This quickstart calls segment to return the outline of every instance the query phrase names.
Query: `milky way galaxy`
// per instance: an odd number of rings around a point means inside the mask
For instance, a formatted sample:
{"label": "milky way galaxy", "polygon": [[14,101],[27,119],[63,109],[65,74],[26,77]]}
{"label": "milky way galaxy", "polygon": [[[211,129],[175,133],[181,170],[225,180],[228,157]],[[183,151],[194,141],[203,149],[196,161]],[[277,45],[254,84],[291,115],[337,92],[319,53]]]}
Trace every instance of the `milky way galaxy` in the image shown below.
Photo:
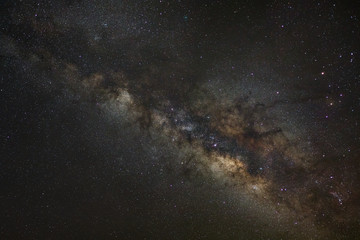
{"label": "milky way galaxy", "polygon": [[251,1],[111,1],[22,1],[2,2],[0,47],[1,51],[1,163],[0,178],[3,186],[0,197],[2,213],[1,239],[235,239],[356,239],[360,229],[360,133],[358,123],[360,119],[359,40],[360,36],[359,7],[338,1],[271,2]]}

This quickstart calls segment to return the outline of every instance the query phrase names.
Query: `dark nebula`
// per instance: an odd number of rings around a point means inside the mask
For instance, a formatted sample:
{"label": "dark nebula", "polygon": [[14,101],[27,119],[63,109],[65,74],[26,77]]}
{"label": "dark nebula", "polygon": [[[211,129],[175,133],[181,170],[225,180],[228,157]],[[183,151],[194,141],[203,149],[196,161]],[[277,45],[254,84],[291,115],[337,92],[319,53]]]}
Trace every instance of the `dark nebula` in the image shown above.
{"label": "dark nebula", "polygon": [[48,1],[19,0],[1,2],[0,29],[1,84],[0,89],[0,173],[1,239],[352,239],[360,237],[360,82],[360,9],[355,3],[340,1],[236,1],[143,0],[125,1],[106,0]]}

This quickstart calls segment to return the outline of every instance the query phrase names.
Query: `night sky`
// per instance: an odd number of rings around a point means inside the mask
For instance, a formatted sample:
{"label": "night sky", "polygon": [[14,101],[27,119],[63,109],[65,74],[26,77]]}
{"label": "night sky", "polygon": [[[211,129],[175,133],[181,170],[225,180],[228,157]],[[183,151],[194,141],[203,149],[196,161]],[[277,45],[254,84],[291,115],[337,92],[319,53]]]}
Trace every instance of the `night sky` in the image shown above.
{"label": "night sky", "polygon": [[88,0],[58,1],[10,0],[0,2],[0,210],[0,239],[259,239],[360,239],[360,8],[355,1],[305,1],[125,0]]}

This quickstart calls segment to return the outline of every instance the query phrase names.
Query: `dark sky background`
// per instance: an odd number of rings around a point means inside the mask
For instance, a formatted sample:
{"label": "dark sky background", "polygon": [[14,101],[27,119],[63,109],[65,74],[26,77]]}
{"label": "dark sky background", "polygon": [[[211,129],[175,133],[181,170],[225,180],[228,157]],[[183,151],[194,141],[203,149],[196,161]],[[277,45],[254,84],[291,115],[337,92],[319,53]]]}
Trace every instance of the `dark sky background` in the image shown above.
{"label": "dark sky background", "polygon": [[360,18],[360,9],[355,1],[228,1],[152,0],[120,1],[111,0],[43,1],[1,1],[0,33],[0,185],[0,239],[347,239],[357,239],[360,233]]}

